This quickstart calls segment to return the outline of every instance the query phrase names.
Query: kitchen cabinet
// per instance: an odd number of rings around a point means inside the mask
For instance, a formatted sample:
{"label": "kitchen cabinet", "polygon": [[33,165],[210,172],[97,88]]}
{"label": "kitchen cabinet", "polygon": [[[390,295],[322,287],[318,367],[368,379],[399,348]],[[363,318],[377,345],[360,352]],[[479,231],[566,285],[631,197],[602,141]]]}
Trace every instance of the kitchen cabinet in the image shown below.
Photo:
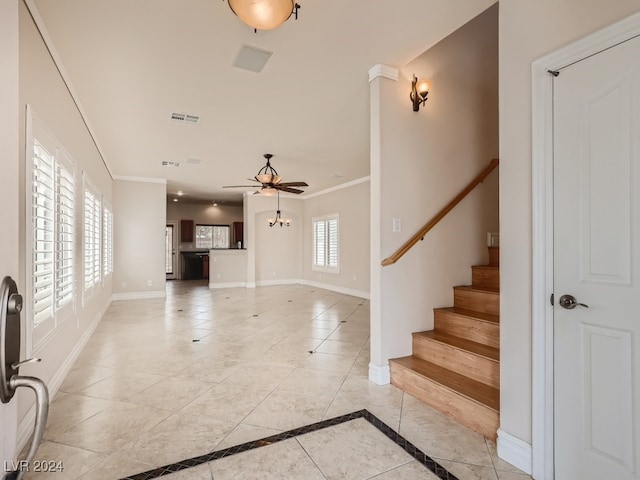
{"label": "kitchen cabinet", "polygon": [[204,279],[208,279],[209,277],[209,255],[205,255],[203,256],[202,257],[202,278]]}
{"label": "kitchen cabinet", "polygon": [[244,242],[243,241],[243,222],[233,222],[232,224],[233,236],[233,247],[236,248],[238,244],[238,242],[242,242],[240,244],[240,248],[242,248]]}
{"label": "kitchen cabinet", "polygon": [[185,243],[192,243],[194,240],[194,224],[193,220],[180,220],[180,242]]}

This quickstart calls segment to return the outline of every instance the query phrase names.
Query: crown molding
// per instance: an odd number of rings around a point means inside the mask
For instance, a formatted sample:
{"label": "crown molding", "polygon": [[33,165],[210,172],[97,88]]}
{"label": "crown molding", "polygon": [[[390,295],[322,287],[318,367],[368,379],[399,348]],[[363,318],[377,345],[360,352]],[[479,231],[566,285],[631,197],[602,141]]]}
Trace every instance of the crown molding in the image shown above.
{"label": "crown molding", "polygon": [[370,181],[370,176],[366,176],[340,185],[328,188],[324,190],[306,195],[299,197],[304,200],[312,198],[330,193],[343,189],[351,187],[365,182]]}
{"label": "crown molding", "polygon": [[383,77],[397,82],[399,75],[399,69],[382,64],[377,64],[372,67],[369,71],[369,82],[370,82],[379,77]]}
{"label": "crown molding", "polygon": [[148,183],[167,184],[167,179],[162,178],[148,177],[124,176],[114,175],[113,178],[114,180],[135,182]]}

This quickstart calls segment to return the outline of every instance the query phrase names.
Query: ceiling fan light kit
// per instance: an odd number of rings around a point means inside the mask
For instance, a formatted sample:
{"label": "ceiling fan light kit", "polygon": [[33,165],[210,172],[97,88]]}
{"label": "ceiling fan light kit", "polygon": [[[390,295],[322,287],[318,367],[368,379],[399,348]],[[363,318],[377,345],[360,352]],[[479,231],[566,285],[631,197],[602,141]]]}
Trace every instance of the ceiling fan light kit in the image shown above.
{"label": "ceiling fan light kit", "polygon": [[[305,182],[300,181],[296,182],[281,182],[282,178],[270,164],[270,159],[274,156],[268,153],[263,155],[267,161],[266,165],[261,168],[254,178],[249,180],[261,184],[261,188],[254,193],[266,196],[273,196],[282,191],[295,194],[299,194],[304,192],[302,189],[292,187],[305,187],[309,185]],[[258,185],[232,185],[230,186],[223,186],[223,188],[250,188]]]}
{"label": "ceiling fan light kit", "polygon": [[270,30],[279,26],[289,19],[293,14],[295,19],[297,19],[300,6],[293,0],[227,0],[231,9],[243,22],[256,30]]}

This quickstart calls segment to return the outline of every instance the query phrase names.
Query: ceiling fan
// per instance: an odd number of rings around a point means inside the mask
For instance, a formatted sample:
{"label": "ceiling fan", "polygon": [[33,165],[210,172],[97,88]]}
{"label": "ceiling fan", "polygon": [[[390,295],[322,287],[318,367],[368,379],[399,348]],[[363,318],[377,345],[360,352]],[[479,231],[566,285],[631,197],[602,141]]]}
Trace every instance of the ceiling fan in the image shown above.
{"label": "ceiling fan", "polygon": [[[305,182],[300,181],[296,182],[281,182],[282,178],[270,164],[270,159],[274,156],[268,153],[263,155],[267,161],[265,166],[261,168],[254,178],[249,180],[261,184],[260,190],[256,191],[255,194],[260,194],[266,196],[272,196],[281,191],[297,194],[305,192],[300,189],[291,187],[305,187],[309,185]],[[233,185],[229,186],[224,186],[221,188],[245,188],[256,187],[259,185]]]}

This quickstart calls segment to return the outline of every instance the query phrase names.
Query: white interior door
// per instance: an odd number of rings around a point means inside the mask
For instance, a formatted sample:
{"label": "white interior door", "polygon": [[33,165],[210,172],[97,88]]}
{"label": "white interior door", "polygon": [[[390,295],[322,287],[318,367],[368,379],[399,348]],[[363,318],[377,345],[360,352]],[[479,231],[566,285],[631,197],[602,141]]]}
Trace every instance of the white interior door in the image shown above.
{"label": "white interior door", "polygon": [[[635,38],[563,69],[554,81],[554,388],[555,479],[562,480],[640,479],[640,270],[640,60],[640,38]],[[568,294],[589,307],[562,308],[559,298]]]}
{"label": "white interior door", "polygon": [[[0,242],[0,279],[8,275],[18,281],[18,227],[18,181],[19,149],[18,72],[18,2],[13,0],[0,2],[0,67],[3,73],[0,77],[0,111],[4,112],[0,119],[0,162],[2,169],[0,176],[0,223],[1,227]],[[17,421],[17,399],[7,404],[0,404],[0,453],[2,462],[15,460]]]}
{"label": "white interior door", "polygon": [[177,278],[177,231],[175,223],[167,223],[165,230],[165,267],[166,279],[173,279]]}

